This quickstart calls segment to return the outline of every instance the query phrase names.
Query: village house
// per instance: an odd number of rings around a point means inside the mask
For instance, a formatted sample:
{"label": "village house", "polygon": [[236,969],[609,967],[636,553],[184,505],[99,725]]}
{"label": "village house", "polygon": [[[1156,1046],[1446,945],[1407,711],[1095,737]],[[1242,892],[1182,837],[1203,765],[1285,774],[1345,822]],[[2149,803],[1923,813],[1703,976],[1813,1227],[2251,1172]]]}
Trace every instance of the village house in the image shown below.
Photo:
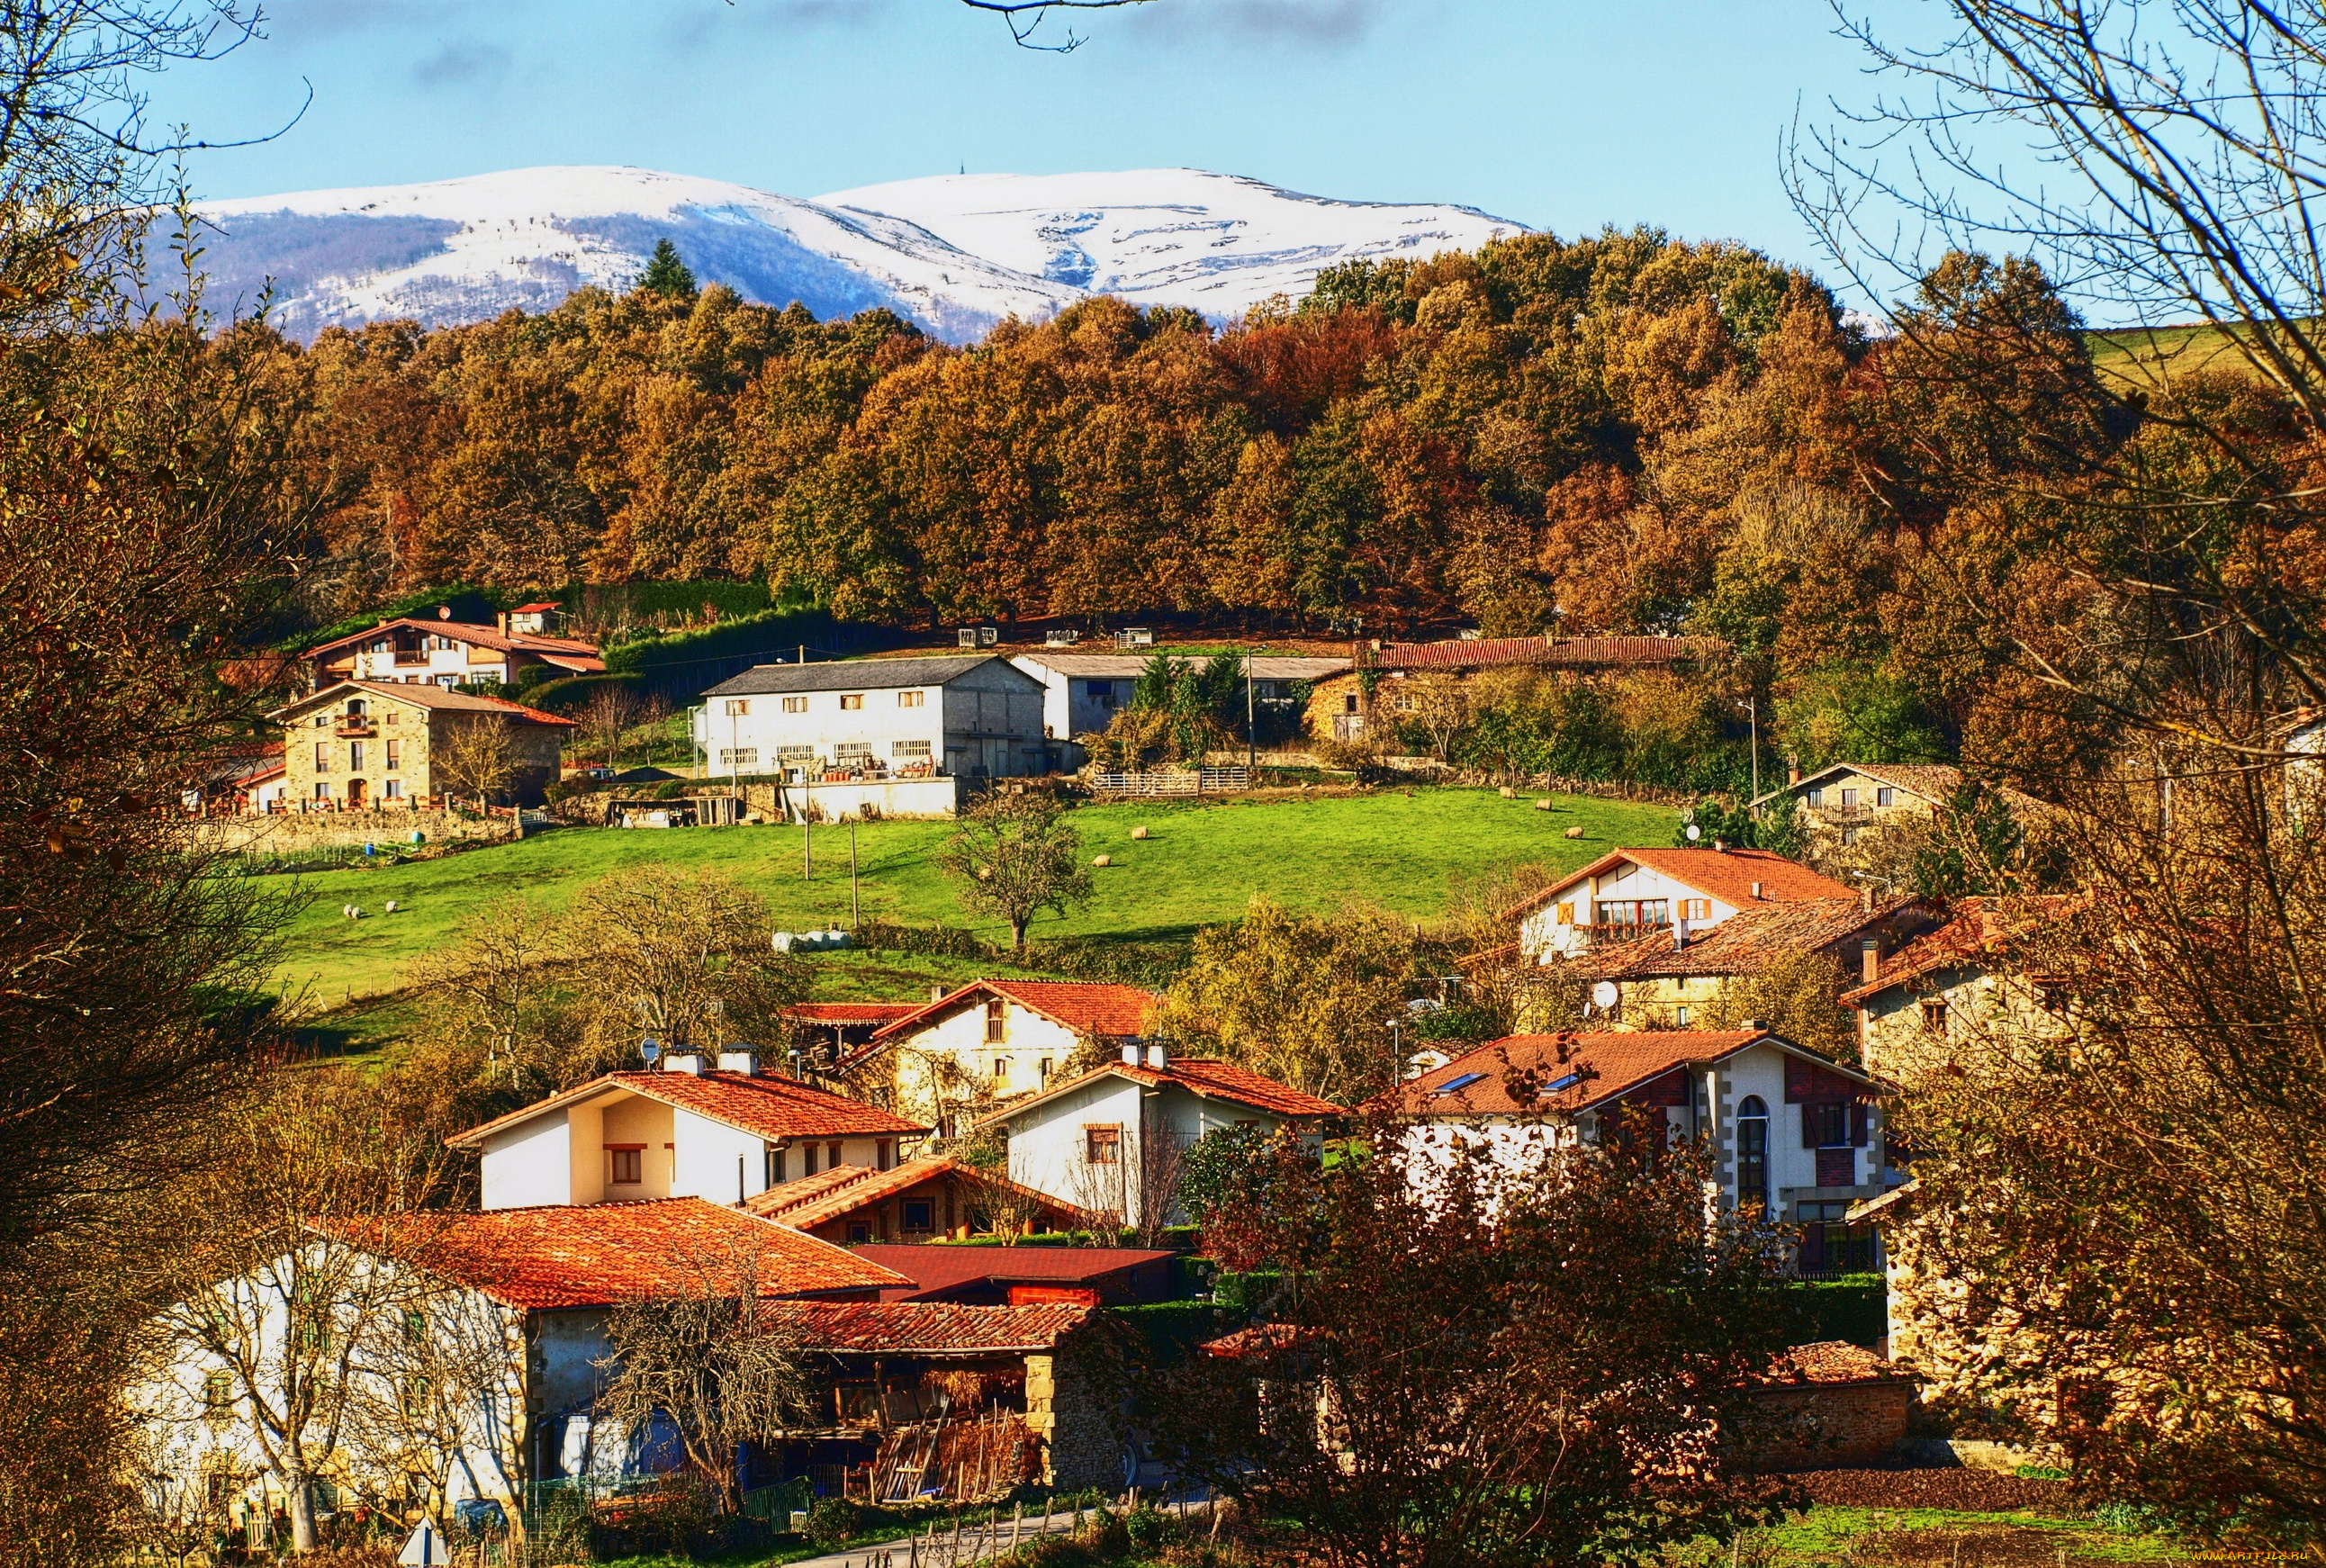
{"label": "village house", "polygon": [[1010,1179],[1087,1211],[1116,1217],[1126,1227],[1184,1221],[1176,1193],[1186,1150],[1208,1132],[1248,1126],[1267,1132],[1289,1125],[1313,1136],[1323,1119],[1342,1114],[1341,1107],[1222,1061],[1171,1057],[1164,1045],[1125,1044],[1118,1058],[996,1109],[978,1124],[1007,1134]]}
{"label": "village house", "polygon": [[1041,683],[996,654],[869,659],[756,666],[706,691],[693,716],[695,743],[705,751],[710,776],[773,775],[793,780],[987,778],[1042,775],[1052,770],[1054,749],[1044,740]]}
{"label": "village house", "polygon": [[886,1169],[844,1164],[802,1175],[756,1194],[745,1205],[751,1212],[840,1245],[895,1242],[917,1244],[981,1234],[1015,1234],[1088,1228],[1090,1219],[1071,1206],[947,1155],[920,1155]]}
{"label": "village house", "polygon": [[790,1030],[790,1051],[795,1076],[805,1072],[829,1074],[865,1045],[879,1029],[921,1009],[924,1004],[914,1002],[805,1002],[786,1007],[782,1015]]}
{"label": "village house", "polygon": [[[1816,843],[1826,849],[1854,846],[1873,830],[1924,826],[1940,814],[1963,784],[1961,769],[1945,765],[1842,763],[1804,775],[1797,774],[1783,786],[1764,793],[1751,803],[1755,815],[1788,799],[1796,803]],[[1998,785],[1996,793],[2015,814],[2024,817],[2047,810],[2042,803],[2019,791]]]}
{"label": "village house", "polygon": [[[316,1225],[311,1244],[213,1287],[164,1315],[176,1344],[164,1370],[131,1397],[160,1443],[157,1470],[233,1528],[287,1513],[285,1480],[255,1428],[253,1400],[281,1408],[280,1369],[300,1364],[322,1382],[304,1392],[346,1412],[334,1452],[314,1454],[309,1497],[322,1516],[354,1496],[395,1495],[438,1517],[514,1517],[529,1484],[582,1475],[614,1480],[675,1463],[670,1446],[610,1420],[598,1407],[613,1345],[606,1331],[609,1310],[630,1301],[684,1298],[732,1280],[747,1258],[768,1311],[795,1337],[814,1388],[795,1428],[736,1456],[745,1489],[805,1475],[821,1493],[868,1496],[908,1471],[912,1496],[959,1497],[1021,1480],[1071,1487],[1119,1482],[1122,1459],[1103,1399],[1082,1374],[1090,1350],[1110,1349],[1110,1324],[1076,1301],[1012,1306],[876,1298],[880,1292],[914,1293],[915,1281],[865,1257],[730,1208],[691,1197],[593,1206],[504,1209]],[[325,1319],[337,1353],[316,1365],[285,1351],[296,1316]]]}
{"label": "village house", "polygon": [[1734,1030],[1615,1032],[1511,1036],[1479,1047],[1370,1101],[1368,1108],[1407,1126],[1406,1149],[1428,1167],[1446,1168],[1465,1145],[1489,1161],[1519,1161],[1539,1148],[1591,1145],[1634,1113],[1661,1123],[1674,1140],[1705,1137],[1714,1152],[1720,1202],[1727,1209],[1754,1204],[1803,1229],[1797,1266],[1806,1275],[1855,1272],[1877,1266],[1873,1233],[1847,1220],[1851,1204],[1884,1192],[1884,1117],[1873,1077],[1750,1025]]}
{"label": "village house", "polygon": [[953,1247],[877,1243],[851,1248],[856,1256],[908,1277],[909,1285],[881,1287],[879,1299],[1000,1305],[1081,1304],[1089,1306],[1151,1304],[1175,1298],[1181,1255],[1170,1250],[1086,1246]]}
{"label": "village house", "polygon": [[559,607],[540,602],[498,616],[493,626],[454,621],[449,606],[439,608],[433,618],[398,617],[305,650],[300,656],[306,667],[311,692],[348,680],[454,687],[490,681],[515,687],[526,669],[544,668],[552,677],[602,673],[605,668],[599,646],[583,640],[551,636],[546,627]]}
{"label": "village house", "polygon": [[1142,1041],[1164,997],[1139,988],[1106,983],[981,979],[938,996],[877,1030],[867,1044],[840,1064],[838,1074],[868,1099],[935,1126],[944,1138],[960,1136],[972,1114],[1001,1101],[1047,1087],[1079,1053],[1111,1054],[1124,1042]]}
{"label": "village house", "polygon": [[1726,1011],[1725,1001],[1740,984],[1769,974],[1775,966],[1806,956],[1828,962],[1848,979],[1871,979],[1881,958],[1936,922],[1922,900],[1892,900],[1871,909],[1859,898],[1813,898],[1747,909],[1711,925],[1676,924],[1628,942],[1596,948],[1582,960],[1584,976],[1614,986],[1616,997],[1610,1007],[1593,1003],[1593,1017],[1610,1029],[1679,1029],[1704,1025]]}
{"label": "village house", "polygon": [[574,727],[571,721],[512,701],[423,685],[349,679],[274,711],[266,717],[282,727],[284,742],[283,800],[292,811],[407,809],[455,793],[442,766],[440,752],[463,726],[496,725],[508,732],[513,768],[500,795],[517,805],[539,804],[548,785],[558,780],[563,738]]}
{"label": "village house", "polygon": [[1547,634],[1537,637],[1466,638],[1417,644],[1363,642],[1353,645],[1349,672],[1316,682],[1307,710],[1307,728],[1315,738],[1348,742],[1419,719],[1428,700],[1423,693],[1432,677],[1461,682],[1491,670],[1534,669],[1583,678],[1655,671],[1679,673],[1727,661],[1731,646],[1719,639],[1668,637],[1558,637]]}
{"label": "village house", "polygon": [[660,1070],[609,1073],[455,1136],[449,1144],[481,1156],[480,1204],[485,1209],[629,1202],[684,1196],[738,1205],[795,1179],[846,1165],[884,1172],[894,1167],[930,1129],[925,1125],[759,1068],[755,1053],[731,1048],[719,1052],[716,1065],[702,1053],[677,1050],[664,1057]]}
{"label": "village house", "polygon": [[1856,1012],[1861,1061],[1886,1078],[1898,1079],[1944,1062],[1959,1044],[2004,1027],[2041,1035],[2064,1032],[2070,1006],[2063,985],[2041,974],[2027,973],[2005,956],[2014,940],[2070,915],[2080,901],[2075,895],[2033,895],[2005,897],[1971,896],[1952,901],[1944,921],[1885,955],[1839,998]]}
{"label": "village house", "polygon": [[[1086,756],[1076,738],[1107,729],[1117,712],[1130,705],[1138,680],[1149,661],[1141,656],[1047,651],[1011,655],[1009,663],[1045,685],[1044,732],[1049,738],[1065,743],[1062,754],[1066,768],[1079,768]],[[1347,658],[1257,654],[1245,655],[1254,721],[1296,722],[1309,688],[1352,668]]]}
{"label": "village house", "polygon": [[1613,943],[1629,942],[1654,931],[1699,932],[1743,912],[1810,900],[1856,899],[1859,895],[1848,886],[1768,851],[1716,846],[1682,848],[1633,848],[1613,850],[1507,910],[1504,917],[1520,921],[1520,951],[1528,960],[1546,963]]}

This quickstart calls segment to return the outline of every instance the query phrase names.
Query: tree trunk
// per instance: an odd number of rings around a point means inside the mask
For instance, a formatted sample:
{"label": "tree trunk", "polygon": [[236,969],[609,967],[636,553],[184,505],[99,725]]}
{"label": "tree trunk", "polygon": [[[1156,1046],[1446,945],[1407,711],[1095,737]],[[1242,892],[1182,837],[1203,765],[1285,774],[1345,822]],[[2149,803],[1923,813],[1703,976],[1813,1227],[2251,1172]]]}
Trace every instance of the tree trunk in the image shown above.
{"label": "tree trunk", "polygon": [[302,1554],[313,1551],[318,1545],[312,1480],[302,1471],[294,1471],[284,1478],[292,1527],[293,1551]]}
{"label": "tree trunk", "polygon": [[1023,918],[1013,918],[1010,923],[1013,952],[1020,956],[1024,953],[1026,942],[1026,932],[1028,922]]}

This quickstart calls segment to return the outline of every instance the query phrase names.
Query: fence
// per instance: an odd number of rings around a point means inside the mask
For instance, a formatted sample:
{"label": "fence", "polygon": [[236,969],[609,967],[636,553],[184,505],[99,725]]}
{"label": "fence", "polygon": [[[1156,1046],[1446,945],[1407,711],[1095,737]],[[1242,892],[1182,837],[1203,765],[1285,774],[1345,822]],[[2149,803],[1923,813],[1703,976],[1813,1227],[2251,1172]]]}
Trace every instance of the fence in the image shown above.
{"label": "fence", "polygon": [[1089,782],[1093,793],[1140,797],[1177,797],[1248,791],[1251,786],[1249,768],[1242,765],[1142,773],[1093,774]]}

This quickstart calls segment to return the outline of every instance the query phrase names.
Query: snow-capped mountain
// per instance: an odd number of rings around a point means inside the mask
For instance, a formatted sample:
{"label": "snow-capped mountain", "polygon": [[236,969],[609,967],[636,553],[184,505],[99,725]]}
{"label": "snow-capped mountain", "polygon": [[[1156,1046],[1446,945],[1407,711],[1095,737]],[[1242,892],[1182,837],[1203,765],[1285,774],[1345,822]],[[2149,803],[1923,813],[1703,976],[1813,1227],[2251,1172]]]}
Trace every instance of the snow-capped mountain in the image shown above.
{"label": "snow-capped mountain", "polygon": [[1140,306],[1188,305],[1218,320],[1237,316],[1272,294],[1306,294],[1319,268],[1357,257],[1427,257],[1442,251],[1473,249],[1493,237],[1526,232],[1524,226],[1458,205],[1357,203],[1298,194],[1251,179],[1187,169],[1080,174],[942,176],[887,183],[823,195],[818,205],[905,219],[964,250],[1020,273],[1097,293],[1113,293]]}
{"label": "snow-capped mountain", "polygon": [[1297,195],[1253,181],[1187,170],[1058,176],[953,176],[868,187],[808,201],[709,180],[619,167],[544,167],[414,185],[306,192],[205,203],[210,304],[248,306],[271,279],[274,321],[302,339],[325,327],[411,316],[432,327],[488,319],[510,307],[545,311],[580,286],[628,287],[660,237],[673,239],[699,279],[728,284],[747,299],[781,306],[796,300],[823,318],[885,305],[947,339],[969,340],[1009,315],[1037,320],[1092,292],[1116,292],[1141,305],[1186,304],[1224,320],[1272,294],[1304,292],[1319,267],[1349,258],[1464,249],[1524,227],[1459,207],[1350,203]]}

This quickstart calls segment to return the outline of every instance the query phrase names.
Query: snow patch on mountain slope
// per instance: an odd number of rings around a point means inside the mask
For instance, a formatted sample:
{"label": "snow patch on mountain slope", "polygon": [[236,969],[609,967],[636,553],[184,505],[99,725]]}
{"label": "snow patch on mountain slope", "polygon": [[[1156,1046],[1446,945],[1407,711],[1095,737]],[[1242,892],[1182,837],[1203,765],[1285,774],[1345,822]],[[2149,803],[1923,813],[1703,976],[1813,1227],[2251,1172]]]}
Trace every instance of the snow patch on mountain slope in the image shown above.
{"label": "snow patch on mountain slope", "polygon": [[1441,251],[1470,250],[1493,237],[1527,232],[1525,226],[1463,206],[1347,202],[1289,191],[1252,179],[1182,168],[1037,176],[997,174],[941,176],[858,188],[821,196],[817,205],[903,218],[957,246],[1019,273],[1093,292],[1116,294],[1141,306],[1189,305],[1219,320],[1238,316],[1271,294],[1304,295],[1320,268],[1358,257],[1424,259]]}

